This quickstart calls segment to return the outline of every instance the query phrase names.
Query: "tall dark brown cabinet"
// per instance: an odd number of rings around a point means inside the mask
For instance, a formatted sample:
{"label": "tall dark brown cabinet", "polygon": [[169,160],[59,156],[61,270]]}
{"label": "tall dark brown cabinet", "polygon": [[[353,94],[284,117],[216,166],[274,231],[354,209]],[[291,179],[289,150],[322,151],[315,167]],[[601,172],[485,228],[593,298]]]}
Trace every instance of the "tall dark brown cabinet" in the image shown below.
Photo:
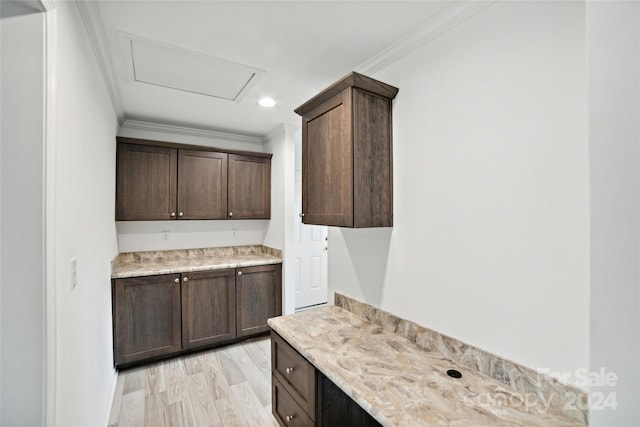
{"label": "tall dark brown cabinet", "polygon": [[392,142],[392,101],[398,92],[397,88],[353,72],[313,98],[295,110],[302,118],[303,223],[310,224],[349,227],[389,227],[393,225]]}

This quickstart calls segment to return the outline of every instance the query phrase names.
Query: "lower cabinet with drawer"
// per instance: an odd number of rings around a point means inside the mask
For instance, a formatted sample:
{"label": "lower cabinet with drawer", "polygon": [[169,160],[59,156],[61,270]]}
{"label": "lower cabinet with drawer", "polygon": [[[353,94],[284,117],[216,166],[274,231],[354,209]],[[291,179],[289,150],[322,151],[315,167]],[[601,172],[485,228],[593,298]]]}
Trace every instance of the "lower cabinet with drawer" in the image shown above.
{"label": "lower cabinet with drawer", "polygon": [[271,330],[272,390],[272,413],[280,425],[298,427],[306,426],[331,427],[339,426],[360,427],[368,427],[381,426],[376,420],[311,364],[279,335]]}
{"label": "lower cabinet with drawer", "polygon": [[126,278],[112,280],[112,292],[114,365],[119,368],[172,356],[195,350],[238,341],[247,338],[268,333],[267,318],[281,315],[281,263],[271,265]]}

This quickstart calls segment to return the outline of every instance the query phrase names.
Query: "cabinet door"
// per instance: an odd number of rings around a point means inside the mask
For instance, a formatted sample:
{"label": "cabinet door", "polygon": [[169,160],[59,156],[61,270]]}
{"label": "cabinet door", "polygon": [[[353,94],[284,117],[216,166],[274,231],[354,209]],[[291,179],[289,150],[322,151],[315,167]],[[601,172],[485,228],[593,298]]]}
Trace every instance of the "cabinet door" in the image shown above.
{"label": "cabinet door", "polygon": [[241,337],[263,333],[270,331],[267,322],[268,318],[281,315],[281,263],[272,265],[238,268],[236,278],[237,306],[237,336]]}
{"label": "cabinet door", "polygon": [[207,151],[184,150],[180,149],[178,153],[178,219],[227,219],[227,154]]}
{"label": "cabinet door", "polygon": [[336,226],[353,226],[353,151],[351,101],[351,89],[344,90],[303,116],[302,143],[303,157],[302,162],[303,180],[303,223]]}
{"label": "cabinet door", "polygon": [[176,274],[165,275],[119,279],[114,280],[114,360],[117,365],[169,354],[181,351],[181,316],[180,275]]}
{"label": "cabinet door", "polygon": [[182,273],[182,338],[183,348],[193,348],[233,339],[236,335],[236,314],[235,269],[226,269],[204,272]]}
{"label": "cabinet door", "polygon": [[229,189],[228,193],[229,207],[229,219],[270,219],[270,209],[271,203],[270,199],[271,189],[270,183],[271,177],[271,162],[269,158],[229,154]]}
{"label": "cabinet door", "polygon": [[169,148],[119,143],[117,152],[116,220],[168,220],[176,217],[177,167],[177,149]]}

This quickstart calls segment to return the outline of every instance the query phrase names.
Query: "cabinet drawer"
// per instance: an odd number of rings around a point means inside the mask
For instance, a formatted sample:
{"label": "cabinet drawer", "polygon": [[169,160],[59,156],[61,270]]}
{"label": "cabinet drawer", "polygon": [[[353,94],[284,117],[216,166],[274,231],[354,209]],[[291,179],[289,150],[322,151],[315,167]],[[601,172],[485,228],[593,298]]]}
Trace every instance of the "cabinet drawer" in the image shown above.
{"label": "cabinet drawer", "polygon": [[314,423],[282,384],[277,380],[275,376],[272,376],[272,413],[281,426],[304,427],[313,427]]}
{"label": "cabinet drawer", "polygon": [[271,332],[272,342],[272,375],[278,380],[281,385],[285,387],[290,394],[311,418],[315,420],[316,404],[315,400],[316,392],[316,372],[313,366],[281,337],[273,331]]}

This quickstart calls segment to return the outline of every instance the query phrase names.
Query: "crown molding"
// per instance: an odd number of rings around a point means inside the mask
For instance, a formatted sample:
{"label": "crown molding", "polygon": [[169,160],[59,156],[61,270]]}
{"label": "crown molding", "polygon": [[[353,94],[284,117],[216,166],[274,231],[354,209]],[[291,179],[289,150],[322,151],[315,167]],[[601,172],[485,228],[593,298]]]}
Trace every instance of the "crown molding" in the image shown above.
{"label": "crown molding", "polygon": [[109,47],[99,8],[98,3],[93,1],[89,1],[75,0],[86,29],[88,37],[92,46],[110,98],[120,126],[124,123],[125,112],[115,72],[112,65],[111,56]]}
{"label": "crown molding", "polygon": [[223,132],[205,129],[179,126],[136,120],[126,119],[120,128],[125,129],[154,132],[166,134],[204,138],[261,145],[263,142],[263,137]]}
{"label": "crown molding", "polygon": [[438,13],[430,17],[417,27],[363,63],[354,70],[362,74],[371,75],[385,68],[455,27],[497,2],[497,0],[478,0],[469,2],[453,2]]}
{"label": "crown molding", "polygon": [[53,0],[39,0],[39,1],[41,7],[44,12],[48,12],[53,10],[57,7],[56,6]]}
{"label": "crown molding", "polygon": [[281,136],[294,135],[300,128],[300,126],[285,123],[281,123],[274,128],[268,132],[262,137],[262,141],[266,143],[267,142],[275,139]]}

